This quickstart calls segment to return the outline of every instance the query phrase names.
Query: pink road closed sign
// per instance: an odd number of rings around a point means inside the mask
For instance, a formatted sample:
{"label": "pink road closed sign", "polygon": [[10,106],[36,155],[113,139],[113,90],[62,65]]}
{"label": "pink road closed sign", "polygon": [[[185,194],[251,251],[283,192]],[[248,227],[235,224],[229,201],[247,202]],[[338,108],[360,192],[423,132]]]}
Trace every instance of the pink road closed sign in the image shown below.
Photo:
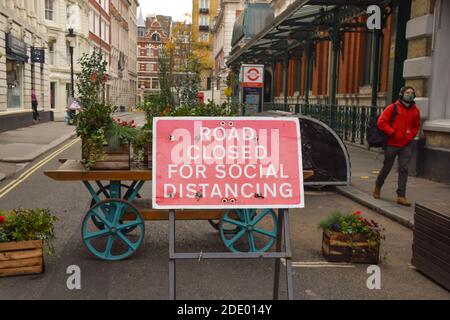
{"label": "pink road closed sign", "polygon": [[246,117],[160,117],[153,120],[152,200],[154,209],[231,208],[304,208],[303,176],[299,120],[294,118]]}

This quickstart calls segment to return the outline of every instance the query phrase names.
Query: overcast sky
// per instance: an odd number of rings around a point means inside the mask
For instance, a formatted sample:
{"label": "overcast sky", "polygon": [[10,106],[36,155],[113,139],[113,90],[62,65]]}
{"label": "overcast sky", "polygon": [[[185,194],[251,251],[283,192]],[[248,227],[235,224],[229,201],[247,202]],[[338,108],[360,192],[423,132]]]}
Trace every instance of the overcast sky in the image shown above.
{"label": "overcast sky", "polygon": [[158,14],[163,15],[172,16],[174,21],[185,21],[185,14],[187,13],[191,16],[192,8],[192,0],[139,0],[140,6],[143,11],[144,17],[149,14]]}

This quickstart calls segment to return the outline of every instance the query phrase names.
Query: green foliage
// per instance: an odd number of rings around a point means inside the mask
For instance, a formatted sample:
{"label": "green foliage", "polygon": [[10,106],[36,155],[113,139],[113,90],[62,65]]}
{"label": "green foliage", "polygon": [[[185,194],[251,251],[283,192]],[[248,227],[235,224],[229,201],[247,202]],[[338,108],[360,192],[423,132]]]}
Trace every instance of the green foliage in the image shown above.
{"label": "green foliage", "polygon": [[173,58],[171,52],[165,48],[161,48],[159,52],[158,60],[158,64],[159,82],[160,88],[159,103],[165,106],[170,106],[174,105],[174,97],[172,92],[173,82]]}
{"label": "green foliage", "polygon": [[82,110],[75,118],[77,136],[81,137],[83,142],[82,151],[83,162],[89,170],[100,158],[102,149],[106,141],[105,133],[112,124],[111,116],[114,110],[112,107],[104,103],[104,85],[107,80],[106,68],[107,64],[98,50],[94,50],[91,55],[85,54],[79,59],[82,71],[78,76],[78,81],[77,85],[80,103]]}
{"label": "green foliage", "polygon": [[116,122],[112,122],[110,126],[107,129],[105,136],[107,142],[109,147],[114,148],[119,148],[124,145],[133,143],[135,139],[137,134],[137,130],[129,126],[123,126]]}
{"label": "green foliage", "polygon": [[200,87],[200,80],[201,82],[200,75],[200,61],[194,58],[189,62],[189,66],[187,72],[184,77],[181,83],[180,94],[181,103],[185,106],[191,108],[196,107],[198,103],[197,101],[197,97]]}
{"label": "green foliage", "polygon": [[342,215],[339,211],[335,211],[337,212],[331,213],[333,214],[320,222],[319,227],[324,230],[328,230],[332,228],[333,225],[339,222],[342,217]]}
{"label": "green foliage", "polygon": [[342,212],[336,211],[326,218],[319,223],[319,227],[324,230],[328,230],[341,233],[345,235],[349,235],[362,234],[366,235],[370,239],[375,240],[379,239],[381,231],[378,224],[372,220],[370,221],[360,216],[362,212],[358,211],[352,214],[342,215]]}
{"label": "green foliage", "polygon": [[104,103],[104,83],[106,82],[107,72],[106,74],[107,61],[103,57],[99,50],[94,50],[91,55],[83,54],[79,60],[82,71],[77,76],[78,81],[77,86],[80,104],[84,108],[89,108],[100,101]]}
{"label": "green foliage", "polygon": [[20,209],[14,209],[7,213],[0,211],[0,217],[2,217],[0,224],[0,242],[18,241],[37,240],[45,240],[45,245],[46,253],[50,255],[54,254],[53,240],[55,239],[54,224],[56,222],[57,218],[51,214],[48,209],[33,209],[35,210],[19,208]]}

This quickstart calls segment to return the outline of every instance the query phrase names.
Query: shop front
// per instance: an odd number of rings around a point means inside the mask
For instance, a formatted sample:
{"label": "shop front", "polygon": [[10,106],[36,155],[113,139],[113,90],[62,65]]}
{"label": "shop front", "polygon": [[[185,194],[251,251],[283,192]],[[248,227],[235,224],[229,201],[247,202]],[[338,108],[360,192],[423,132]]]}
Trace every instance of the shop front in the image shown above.
{"label": "shop front", "polygon": [[28,63],[27,48],[26,43],[10,34],[6,34],[6,65],[7,87],[7,109],[15,109],[24,108],[24,72],[25,68],[23,64]]}

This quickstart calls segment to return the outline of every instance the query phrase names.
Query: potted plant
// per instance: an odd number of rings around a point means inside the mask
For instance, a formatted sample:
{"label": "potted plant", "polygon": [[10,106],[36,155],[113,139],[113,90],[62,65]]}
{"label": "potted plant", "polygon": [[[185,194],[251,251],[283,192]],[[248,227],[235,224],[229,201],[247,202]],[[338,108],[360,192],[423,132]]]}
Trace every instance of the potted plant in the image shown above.
{"label": "potted plant", "polygon": [[332,215],[321,221],[319,227],[323,230],[322,253],[327,260],[333,262],[346,262],[359,263],[378,264],[380,256],[380,245],[384,238],[383,230],[375,221],[366,219],[361,216],[361,211],[357,211],[352,214],[343,215],[341,212],[334,212]]}
{"label": "potted plant", "polygon": [[97,49],[90,55],[84,54],[79,61],[81,66],[82,71],[78,76],[78,82],[77,86],[82,110],[75,118],[77,135],[82,138],[82,161],[85,165],[87,169],[130,169],[130,144],[134,137],[135,127],[134,122],[128,122],[117,120],[112,118],[112,114],[116,109],[105,103],[104,95],[105,89],[105,84],[108,80],[108,76],[106,72],[107,63]]}
{"label": "potted plant", "polygon": [[57,218],[52,215],[48,209],[28,209],[20,208],[6,212],[0,211],[0,276],[6,276],[43,273],[44,269],[44,254],[53,255],[54,253],[53,241],[55,237],[54,232],[54,224]]}

